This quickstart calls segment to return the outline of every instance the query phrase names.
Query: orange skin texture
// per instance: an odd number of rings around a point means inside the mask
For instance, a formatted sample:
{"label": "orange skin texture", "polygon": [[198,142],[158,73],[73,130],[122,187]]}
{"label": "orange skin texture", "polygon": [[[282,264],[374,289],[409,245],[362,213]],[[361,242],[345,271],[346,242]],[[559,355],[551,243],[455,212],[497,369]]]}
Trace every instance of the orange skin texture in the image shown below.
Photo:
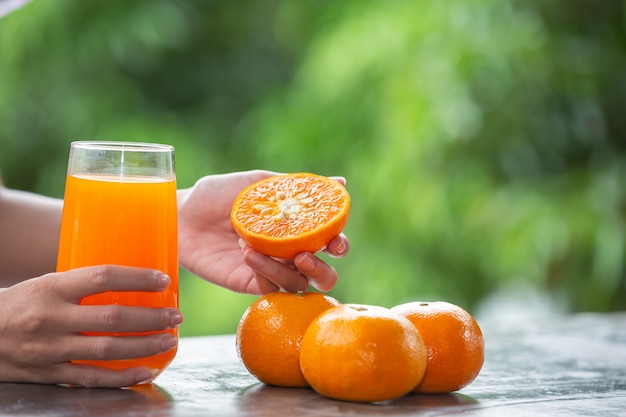
{"label": "orange skin texture", "polygon": [[481,329],[475,319],[466,311],[460,307],[450,303],[441,301],[435,302],[416,302],[393,306],[391,310],[408,318],[416,327],[422,336],[428,352],[428,363],[425,375],[420,383],[413,391],[420,393],[447,393],[457,391],[468,385],[478,376],[484,361],[484,340]]}
{"label": "orange skin texture", "polygon": [[383,307],[362,305],[346,304],[328,309],[313,320],[303,337],[300,356],[300,365],[304,376],[314,390],[323,396],[339,400],[361,402],[375,402],[391,400],[407,394],[420,382],[424,374],[427,362],[425,345],[419,333],[409,320]]}
{"label": "orange skin texture", "polygon": [[291,293],[284,292],[273,292],[260,297],[246,310],[239,323],[236,334],[236,347],[240,358],[250,373],[262,382],[271,385],[289,387],[307,387],[308,384],[301,372],[299,364],[300,347],[302,338],[311,321],[321,313],[327,309],[340,304],[336,299],[317,292]]}
{"label": "orange skin texture", "polygon": [[341,233],[347,222],[350,208],[350,197],[345,187],[336,180],[310,173],[295,173],[271,177],[247,186],[235,199],[231,213],[231,221],[236,232],[250,247],[263,254],[277,258],[291,259],[301,252],[317,252],[325,248],[330,241]]}

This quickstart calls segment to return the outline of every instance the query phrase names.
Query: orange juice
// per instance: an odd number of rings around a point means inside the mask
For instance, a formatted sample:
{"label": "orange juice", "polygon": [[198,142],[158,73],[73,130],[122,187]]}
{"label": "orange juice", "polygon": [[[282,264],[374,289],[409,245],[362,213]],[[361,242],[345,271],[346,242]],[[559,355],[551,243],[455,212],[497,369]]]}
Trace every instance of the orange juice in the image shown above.
{"label": "orange juice", "polygon": [[[95,305],[114,304],[151,307],[178,307],[178,256],[176,190],[175,180],[136,176],[122,177],[98,174],[94,175],[67,175],[57,269],[63,271],[80,267],[104,264],[113,264],[157,269],[167,274],[171,279],[170,287],[165,291],[156,293],[142,292],[107,292],[86,297],[80,303]],[[79,361],[104,367],[118,369],[140,366],[163,370],[173,359],[176,353],[175,349],[147,358],[104,361]],[[177,337],[177,329],[171,329],[167,332]]]}

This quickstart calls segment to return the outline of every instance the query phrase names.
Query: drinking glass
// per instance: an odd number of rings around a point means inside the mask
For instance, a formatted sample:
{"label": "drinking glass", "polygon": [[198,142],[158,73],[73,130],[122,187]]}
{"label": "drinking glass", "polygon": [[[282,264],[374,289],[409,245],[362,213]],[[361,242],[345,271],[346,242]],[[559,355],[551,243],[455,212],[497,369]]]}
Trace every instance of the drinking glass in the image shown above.
{"label": "drinking glass", "polygon": [[[80,304],[93,305],[104,305],[113,304],[149,307],[178,307],[178,252],[177,213],[174,148],[168,145],[146,143],[78,141],[71,144],[66,182],[57,267],[58,272],[80,267],[109,264],[148,268],[159,270],[167,274],[171,280],[169,288],[162,292],[106,292],[85,297]],[[122,369],[137,366],[145,366],[163,371],[176,355],[176,348],[166,352],[145,358],[103,361],[83,360],[74,362],[85,363],[113,369]],[[111,335],[115,336],[144,335],[148,333],[84,333],[91,335]],[[177,328],[165,330],[178,338]]]}

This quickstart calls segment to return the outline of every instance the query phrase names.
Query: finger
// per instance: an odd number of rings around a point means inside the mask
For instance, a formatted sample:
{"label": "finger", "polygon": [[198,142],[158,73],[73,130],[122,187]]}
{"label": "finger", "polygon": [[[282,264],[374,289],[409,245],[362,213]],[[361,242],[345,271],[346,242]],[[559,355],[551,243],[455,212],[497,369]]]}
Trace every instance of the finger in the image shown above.
{"label": "finger", "polygon": [[[170,278],[160,271],[149,269],[112,265],[101,265],[74,269],[61,273],[53,274],[54,281],[51,285],[71,300],[78,301],[88,295],[109,291],[145,291],[154,292],[166,290],[170,283]],[[43,278],[51,277],[49,275]]]}
{"label": "finger", "polygon": [[92,388],[121,388],[152,381],[158,376],[159,371],[155,369],[154,370],[144,367],[136,367],[120,370],[114,370],[88,365],[65,362],[66,363],[59,364],[41,380],[37,381],[41,383],[53,383]]}
{"label": "finger", "polygon": [[[235,277],[234,274],[232,279],[237,281],[231,286],[227,281],[227,287],[249,294],[261,295],[280,290],[279,287],[265,277],[251,269],[244,261],[243,268],[245,268],[245,275]],[[242,252],[242,256],[246,251],[251,249],[242,239],[238,239],[238,244]]]}
{"label": "finger", "polygon": [[350,245],[349,241],[343,233],[331,240],[327,246],[324,250],[324,254],[325,253],[332,257],[339,258],[343,257],[348,253],[350,249]]}
{"label": "finger", "polygon": [[100,336],[78,335],[66,336],[63,340],[64,351],[59,354],[59,361],[63,362],[73,360],[108,360],[129,359],[145,357],[151,356],[168,351],[176,347],[178,342],[177,338],[169,332],[162,332],[141,336]]}
{"label": "finger", "polygon": [[265,277],[255,272],[254,271],[254,276],[245,291],[250,294],[256,294],[260,295],[265,294],[272,292],[279,291],[281,287],[279,287],[271,281]]}
{"label": "finger", "polygon": [[280,288],[290,292],[304,291],[308,286],[308,279],[297,271],[288,267],[282,263],[272,258],[266,256],[248,247],[244,247],[243,252],[244,262],[258,275],[264,277]]}
{"label": "finger", "polygon": [[136,307],[117,305],[106,305],[84,306],[72,305],[64,315],[66,326],[70,332],[112,332],[110,333],[157,331],[177,327],[183,322],[183,315],[179,310],[172,308],[158,308]]}
{"label": "finger", "polygon": [[338,275],[335,269],[310,253],[306,252],[301,252],[294,259],[294,263],[297,269],[303,274],[309,277],[309,282],[316,288],[321,291],[328,291],[332,289],[338,280]]}

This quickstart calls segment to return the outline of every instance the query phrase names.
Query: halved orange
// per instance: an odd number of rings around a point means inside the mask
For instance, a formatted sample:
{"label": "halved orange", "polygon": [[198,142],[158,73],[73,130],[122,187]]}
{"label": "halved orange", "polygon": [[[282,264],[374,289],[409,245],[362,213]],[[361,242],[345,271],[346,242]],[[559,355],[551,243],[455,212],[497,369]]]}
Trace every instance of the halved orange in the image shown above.
{"label": "halved orange", "polygon": [[231,221],[236,232],[248,245],[259,252],[272,257],[290,259],[300,252],[316,252],[325,248],[332,239],[341,233],[347,221],[350,207],[350,197],[344,186],[334,179],[310,173],[295,173],[271,177],[255,183],[242,190],[234,202],[231,214]]}

